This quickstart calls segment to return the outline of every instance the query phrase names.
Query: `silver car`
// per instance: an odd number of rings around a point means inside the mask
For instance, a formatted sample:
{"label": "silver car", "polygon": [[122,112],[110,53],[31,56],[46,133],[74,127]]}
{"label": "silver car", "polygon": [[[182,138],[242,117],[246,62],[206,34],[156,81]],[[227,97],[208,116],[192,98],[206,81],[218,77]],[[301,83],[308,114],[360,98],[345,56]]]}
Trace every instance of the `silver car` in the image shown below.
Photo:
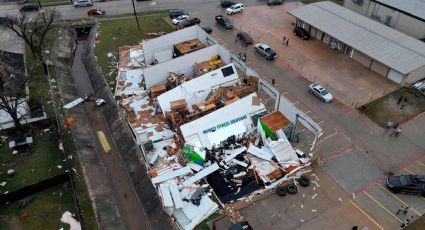
{"label": "silver car", "polygon": [[73,4],[75,8],[76,7],[92,6],[93,6],[93,2],[90,0],[75,0]]}
{"label": "silver car", "polygon": [[333,98],[332,94],[327,90],[325,88],[318,84],[310,84],[309,87],[309,92],[313,94],[319,98],[320,98],[321,101],[328,103],[332,102]]}

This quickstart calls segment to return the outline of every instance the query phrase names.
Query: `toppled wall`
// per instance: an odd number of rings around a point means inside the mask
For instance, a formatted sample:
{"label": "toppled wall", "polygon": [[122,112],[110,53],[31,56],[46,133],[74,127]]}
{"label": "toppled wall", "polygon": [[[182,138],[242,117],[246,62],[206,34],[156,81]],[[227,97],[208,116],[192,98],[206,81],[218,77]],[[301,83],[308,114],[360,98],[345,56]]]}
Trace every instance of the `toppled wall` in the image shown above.
{"label": "toppled wall", "polygon": [[97,29],[97,24],[92,27],[88,41],[88,46],[83,57],[83,61],[89,77],[96,98],[103,98],[106,102],[105,106],[101,111],[109,126],[109,128],[127,173],[149,222],[151,229],[173,229],[173,225],[167,215],[163,212],[159,198],[155,190],[147,173],[145,162],[141,160],[142,155],[128,126],[127,121],[120,116],[120,111],[105,79],[96,61],[93,48]]}

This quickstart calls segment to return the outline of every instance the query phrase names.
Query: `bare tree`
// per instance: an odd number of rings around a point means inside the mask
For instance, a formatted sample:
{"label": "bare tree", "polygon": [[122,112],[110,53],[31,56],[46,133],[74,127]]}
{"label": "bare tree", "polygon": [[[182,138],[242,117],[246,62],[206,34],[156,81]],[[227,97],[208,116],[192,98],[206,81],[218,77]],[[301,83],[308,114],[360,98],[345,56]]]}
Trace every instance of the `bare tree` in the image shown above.
{"label": "bare tree", "polygon": [[0,65],[0,108],[10,115],[14,123],[17,132],[24,131],[20,120],[24,119],[28,109],[25,108],[25,113],[21,114],[22,109],[27,101],[27,85],[29,77],[27,75],[23,81],[21,78],[21,81],[17,80],[13,70],[11,66],[3,62]]}
{"label": "bare tree", "polygon": [[41,62],[44,62],[44,55],[43,51],[46,45],[45,41],[47,33],[54,28],[60,25],[60,14],[54,9],[48,9],[36,15],[20,14],[18,16],[9,18],[9,19],[5,24],[5,26],[16,33],[19,37],[23,39],[30,49],[34,58]]}

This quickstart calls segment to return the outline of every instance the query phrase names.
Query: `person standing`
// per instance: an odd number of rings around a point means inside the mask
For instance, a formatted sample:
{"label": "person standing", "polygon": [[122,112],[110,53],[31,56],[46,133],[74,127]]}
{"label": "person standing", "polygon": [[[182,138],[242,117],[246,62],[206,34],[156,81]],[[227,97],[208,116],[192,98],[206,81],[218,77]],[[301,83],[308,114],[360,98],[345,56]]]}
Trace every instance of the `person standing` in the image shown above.
{"label": "person standing", "polygon": [[286,41],[286,46],[288,46],[289,42],[289,37]]}
{"label": "person standing", "polygon": [[404,97],[405,96],[401,95],[398,100],[397,105],[398,105],[403,101]]}
{"label": "person standing", "polygon": [[400,227],[403,228],[410,224],[410,222],[409,218],[408,218],[404,220]]}
{"label": "person standing", "polygon": [[[407,207],[403,210],[402,214],[405,215],[407,214],[409,210],[409,206],[405,206]],[[398,126],[397,128],[399,128]]]}
{"label": "person standing", "polygon": [[391,136],[395,134],[396,130],[399,126],[399,124],[397,123],[393,126],[393,130],[389,135]]}
{"label": "person standing", "polygon": [[[395,136],[396,138],[400,135],[402,130],[400,126],[398,126],[395,131]],[[404,214],[404,211],[403,212],[403,213],[405,216],[406,214]],[[408,208],[409,207],[405,208],[408,209]]]}
{"label": "person standing", "polygon": [[388,133],[389,131],[393,126],[394,125],[392,121],[390,120],[388,120],[385,126],[385,133]]}
{"label": "person standing", "polygon": [[286,40],[286,36],[283,36],[283,43],[285,46]]}
{"label": "person standing", "polygon": [[397,209],[396,214],[397,215],[398,215],[404,210],[404,206],[402,205]]}
{"label": "person standing", "polygon": [[272,86],[276,85],[275,84],[275,78],[273,78],[272,81]]}

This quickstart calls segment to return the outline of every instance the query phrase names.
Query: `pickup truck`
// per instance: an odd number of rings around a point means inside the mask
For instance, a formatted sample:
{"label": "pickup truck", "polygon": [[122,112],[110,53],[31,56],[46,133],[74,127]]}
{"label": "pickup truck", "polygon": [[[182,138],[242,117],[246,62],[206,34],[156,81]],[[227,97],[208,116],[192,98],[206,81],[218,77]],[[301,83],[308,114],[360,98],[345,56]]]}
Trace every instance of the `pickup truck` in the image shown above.
{"label": "pickup truck", "polygon": [[216,17],[215,15],[215,19],[217,23],[227,29],[232,29],[233,27],[233,25],[232,21],[228,18],[222,15],[217,15]]}
{"label": "pickup truck", "polygon": [[273,60],[277,57],[277,53],[270,48],[267,44],[263,43],[259,43],[255,45],[255,48],[256,52],[263,56],[265,59],[269,60]]}

